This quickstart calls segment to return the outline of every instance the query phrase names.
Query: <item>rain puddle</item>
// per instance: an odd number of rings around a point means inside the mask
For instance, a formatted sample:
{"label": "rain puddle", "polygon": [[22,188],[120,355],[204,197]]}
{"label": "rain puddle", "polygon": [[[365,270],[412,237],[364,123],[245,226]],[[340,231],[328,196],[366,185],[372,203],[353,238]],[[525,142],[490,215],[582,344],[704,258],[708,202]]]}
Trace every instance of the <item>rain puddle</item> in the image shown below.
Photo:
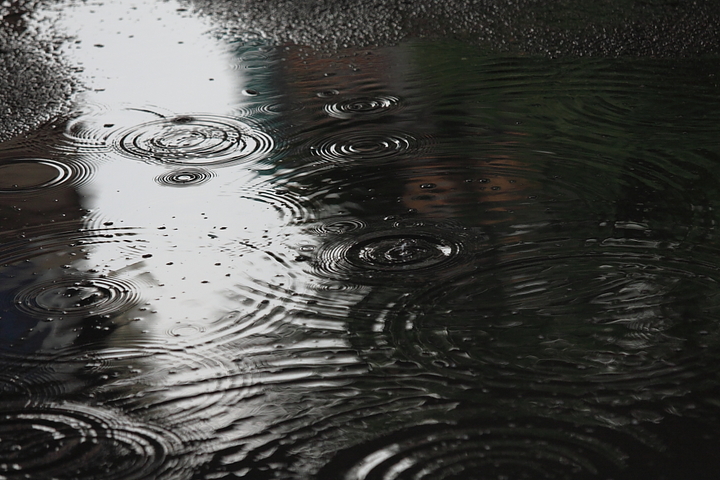
{"label": "rain puddle", "polygon": [[208,27],[175,3],[158,3],[150,13],[119,7],[117,23],[97,21],[92,5],[68,6],[60,19],[77,41],[66,44],[64,56],[81,67],[89,91],[77,97],[73,112],[0,145],[0,479],[78,479],[560,479],[715,478],[720,427],[720,248],[716,228],[720,206],[718,62],[694,59],[524,57],[489,55],[462,43],[407,41],[393,47],[355,48],[328,55],[294,45],[275,46],[257,37],[227,42],[207,34]]}

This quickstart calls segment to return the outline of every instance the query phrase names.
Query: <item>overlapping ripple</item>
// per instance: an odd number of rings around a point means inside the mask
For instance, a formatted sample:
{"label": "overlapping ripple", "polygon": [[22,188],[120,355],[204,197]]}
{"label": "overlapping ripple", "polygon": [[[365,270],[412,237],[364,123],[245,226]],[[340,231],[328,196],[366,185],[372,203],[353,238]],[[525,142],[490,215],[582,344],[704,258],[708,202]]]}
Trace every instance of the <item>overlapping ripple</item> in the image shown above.
{"label": "overlapping ripple", "polygon": [[249,107],[237,108],[237,115],[244,118],[270,117],[268,118],[278,117],[299,112],[305,108],[305,105],[301,102],[289,100],[283,97],[274,97],[272,98],[263,98],[264,102],[253,105]]}
{"label": "overlapping ripple", "polygon": [[47,261],[54,266],[60,266],[70,264],[80,259],[93,245],[104,244],[117,244],[121,252],[124,246],[139,247],[142,243],[142,239],[138,238],[140,229],[129,227],[118,227],[107,221],[102,225],[100,220],[89,228],[81,228],[81,224],[73,219],[64,222],[60,222],[12,231],[4,231],[0,248],[0,266],[7,267],[16,264],[20,265],[34,259],[41,261]]}
{"label": "overlapping ripple", "polygon": [[[400,386],[394,377],[381,379],[382,372],[377,372],[377,383],[358,382],[339,385],[323,384],[326,403],[320,408],[302,408],[294,418],[280,419],[269,429],[246,439],[236,441],[212,460],[213,467],[221,473],[263,478],[263,473],[269,471],[276,476],[300,480],[306,478],[329,479],[377,479],[472,478],[571,479],[620,474],[626,469],[629,452],[623,450],[623,446],[642,452],[658,446],[642,435],[616,431],[589,423],[580,418],[578,422],[532,416],[526,417],[513,410],[512,399],[507,404],[495,397],[483,408],[481,398],[470,408],[463,408],[461,402],[442,400],[425,392],[421,384]],[[298,408],[297,403],[309,400],[311,395],[288,399],[287,408]],[[483,397],[483,393],[475,392],[475,397]]]}
{"label": "overlapping ripple", "polygon": [[5,440],[0,447],[0,456],[2,460],[0,475],[7,479],[44,478],[71,479],[75,480],[94,479],[109,480],[113,479],[136,480],[151,478],[187,478],[187,472],[183,472],[174,457],[182,450],[182,441],[171,432],[158,427],[138,423],[113,411],[80,404],[63,403],[31,406],[7,404],[0,405],[0,435]]}
{"label": "overlapping ripple", "polygon": [[276,146],[272,137],[247,123],[228,117],[198,115],[196,116],[177,116],[172,118],[153,121],[132,127],[118,134],[114,144],[119,152],[129,157],[150,162],[175,165],[213,167],[244,162],[250,163],[267,158]]}
{"label": "overlapping ripple", "polygon": [[466,427],[455,425],[439,425],[432,427],[416,427],[354,447],[339,454],[318,476],[322,479],[365,480],[375,479],[392,480],[453,479],[557,479],[590,478],[602,471],[604,475],[611,471],[619,472],[624,465],[625,455],[612,446],[581,432],[561,428],[512,423],[506,426],[486,426]]}
{"label": "overlapping ripple", "polygon": [[[0,296],[2,315],[0,329],[3,333],[2,349],[6,355],[19,348],[20,353],[32,346],[34,356],[56,355],[59,349],[77,348],[76,341],[85,334],[90,342],[94,332],[108,331],[113,320],[137,307],[141,300],[141,293],[147,286],[146,280],[132,273],[132,267],[122,271],[129,259],[141,260],[142,248],[134,249],[140,242],[134,237],[138,232],[127,228],[108,228],[93,230],[69,229],[72,222],[67,223],[26,229],[18,238],[6,240],[0,249],[0,277],[2,281]],[[95,248],[107,244],[118,246],[118,255],[129,255],[122,258],[122,267],[113,272],[108,265],[100,266],[89,261],[88,254]]]}
{"label": "overlapping ripple", "polygon": [[[321,278],[346,280],[362,284],[374,284],[397,280],[406,283],[421,283],[448,276],[464,268],[466,259],[480,250],[487,237],[478,229],[467,229],[457,225],[427,222],[382,220],[367,227],[346,221],[340,224],[341,234],[331,236],[313,252],[312,267]],[[329,224],[321,224],[313,229],[327,229]],[[338,222],[330,222],[330,228]]]}
{"label": "overlapping ripple", "polygon": [[[219,345],[214,352],[168,345],[156,342],[140,342],[135,346],[126,346],[83,353],[77,356],[85,360],[85,374],[102,379],[94,395],[127,413],[137,413],[150,420],[155,419],[175,431],[186,443],[201,440],[210,441],[214,432],[210,426],[217,418],[222,418],[228,408],[245,398],[256,396],[258,389],[244,381],[232,350]],[[204,425],[198,425],[197,418],[204,418]]]}
{"label": "overlapping ripple", "polygon": [[720,351],[715,314],[720,296],[711,256],[703,261],[698,250],[692,258],[674,249],[652,249],[635,244],[641,251],[631,251],[626,242],[594,252],[566,250],[551,245],[509,247],[477,261],[474,270],[408,296],[378,316],[372,330],[386,332],[382,338],[396,349],[395,355],[451,378],[481,385],[529,391],[543,391],[592,397],[618,403],[678,396],[694,390],[702,390],[709,365],[716,363]]}
{"label": "overlapping ripple", "polygon": [[[63,151],[78,154],[95,154],[104,152],[109,150],[111,145],[111,137],[115,130],[115,124],[103,120],[102,116],[98,111],[90,115],[82,115],[68,120],[65,124],[63,130],[63,134],[54,148]],[[102,112],[107,115],[108,112]]]}

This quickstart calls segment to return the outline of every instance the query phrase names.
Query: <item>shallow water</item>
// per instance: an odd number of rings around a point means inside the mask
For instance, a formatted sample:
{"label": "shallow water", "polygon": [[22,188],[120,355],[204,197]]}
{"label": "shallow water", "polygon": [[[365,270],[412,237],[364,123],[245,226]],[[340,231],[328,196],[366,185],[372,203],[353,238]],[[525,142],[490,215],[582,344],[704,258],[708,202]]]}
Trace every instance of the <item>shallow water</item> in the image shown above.
{"label": "shallow water", "polygon": [[[115,70],[116,55],[142,52],[129,39],[103,41],[101,26],[67,51],[86,67],[92,90],[77,99],[74,112],[0,146],[0,478],[125,479],[562,479],[713,478],[718,466],[720,251],[716,230],[720,185],[716,131],[720,115],[717,62],[705,59],[581,58],[558,59],[490,55],[470,45],[412,40],[393,47],[347,49],[332,55],[255,40],[225,43],[203,34],[178,44],[190,27],[180,22],[161,30],[170,51],[144,56],[137,69]],[[188,70],[176,59],[196,55],[200,66]]]}

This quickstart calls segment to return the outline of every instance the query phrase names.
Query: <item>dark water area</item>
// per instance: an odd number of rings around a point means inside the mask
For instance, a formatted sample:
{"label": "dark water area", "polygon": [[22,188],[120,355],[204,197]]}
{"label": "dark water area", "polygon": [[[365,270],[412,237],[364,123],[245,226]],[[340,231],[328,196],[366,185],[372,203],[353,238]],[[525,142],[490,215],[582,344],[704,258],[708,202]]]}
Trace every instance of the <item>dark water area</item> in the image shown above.
{"label": "dark water area", "polygon": [[[713,58],[549,57],[493,54],[463,42],[408,40],[395,46],[346,48],[332,54],[249,38],[210,48],[199,40],[198,67],[179,72],[155,64],[151,82],[144,69],[160,56],[118,75],[100,64],[112,43],[76,44],[93,85],[66,115],[0,144],[0,479],[316,479],[320,480],[521,479],[715,479],[720,465],[720,242],[716,233],[720,203],[718,62]],[[191,48],[170,35],[174,49]]]}

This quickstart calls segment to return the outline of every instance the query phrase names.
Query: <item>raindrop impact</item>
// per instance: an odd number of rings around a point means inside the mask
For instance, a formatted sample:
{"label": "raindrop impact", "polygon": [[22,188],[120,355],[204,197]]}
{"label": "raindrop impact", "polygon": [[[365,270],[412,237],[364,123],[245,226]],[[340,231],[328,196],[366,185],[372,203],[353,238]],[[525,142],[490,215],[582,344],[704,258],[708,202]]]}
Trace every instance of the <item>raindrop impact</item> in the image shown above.
{"label": "raindrop impact", "polygon": [[[142,291],[148,287],[147,279],[138,274],[134,266],[127,264],[128,260],[137,264],[143,253],[143,242],[136,238],[137,231],[126,228],[106,228],[89,231],[70,229],[70,223],[27,229],[18,239],[8,239],[0,249],[0,344],[0,350],[5,354],[23,346],[32,349],[33,355],[44,357],[94,342],[98,335],[109,333],[128,319],[122,316],[139,305]],[[125,254],[120,259],[121,267],[113,270],[109,263],[103,267],[90,263],[87,258],[89,252],[104,245],[113,245]]]}
{"label": "raindrop impact", "polygon": [[388,131],[359,131],[355,130],[333,135],[318,141],[310,146],[310,152],[328,162],[340,162],[367,161],[376,162],[396,159],[405,156],[413,157],[423,150],[426,142],[421,138],[417,138],[409,133]]}
{"label": "raindrop impact", "polygon": [[370,118],[390,113],[397,110],[400,106],[400,99],[393,96],[379,96],[375,97],[360,97],[344,99],[334,103],[327,104],[324,108],[325,112],[332,117],[344,119],[363,118]]}
{"label": "raindrop impact", "polygon": [[431,267],[445,261],[458,253],[459,246],[442,238],[425,234],[407,234],[405,235],[390,235],[372,236],[359,241],[347,249],[347,257],[349,261],[360,268],[366,268],[387,271],[416,270]]}
{"label": "raindrop impact", "polygon": [[20,311],[33,317],[42,318],[81,318],[117,315],[130,309],[139,303],[140,297],[137,287],[127,282],[111,278],[89,278],[77,279],[70,276],[47,282],[32,285],[18,292],[15,298],[15,304]]}
{"label": "raindrop impact", "polygon": [[467,258],[488,239],[479,231],[463,229],[459,226],[428,223],[395,222],[385,228],[370,227],[363,229],[362,225],[347,221],[326,223],[315,227],[315,231],[335,232],[327,242],[319,246],[313,253],[312,265],[320,278],[349,281],[363,284],[389,281],[394,278],[403,282],[422,282],[435,280],[438,275],[444,277],[464,267],[463,258]]}
{"label": "raindrop impact", "polygon": [[0,407],[0,437],[7,440],[0,449],[2,460],[0,476],[7,479],[42,478],[56,478],[84,480],[138,480],[150,478],[172,478],[168,475],[182,473],[177,463],[172,457],[182,446],[180,439],[168,431],[137,423],[112,411],[79,404],[45,405],[30,407],[10,404]]}
{"label": "raindrop impact", "polygon": [[156,177],[156,182],[163,186],[178,187],[197,186],[208,182],[214,175],[211,171],[199,168],[184,168],[167,172]]}
{"label": "raindrop impact", "polygon": [[367,225],[363,220],[347,217],[349,218],[337,218],[324,220],[311,228],[311,233],[315,235],[327,236],[328,235],[339,235],[361,230],[367,227]]}
{"label": "raindrop impact", "polygon": [[116,149],[124,155],[140,160],[164,164],[188,166],[206,166],[211,167],[246,162],[252,162],[264,159],[272,152],[275,146],[273,139],[265,133],[233,118],[216,116],[178,116],[174,118],[154,121],[133,127],[119,134],[115,142]]}

